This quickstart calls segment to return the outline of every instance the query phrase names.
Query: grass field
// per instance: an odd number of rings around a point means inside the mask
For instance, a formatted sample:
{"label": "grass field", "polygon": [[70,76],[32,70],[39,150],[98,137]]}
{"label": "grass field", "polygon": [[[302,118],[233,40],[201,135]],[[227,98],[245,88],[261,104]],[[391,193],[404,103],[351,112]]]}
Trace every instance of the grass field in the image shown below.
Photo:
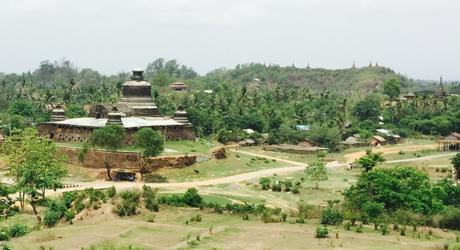
{"label": "grass field", "polygon": [[286,166],[286,164],[282,164],[272,160],[268,160],[236,153],[229,152],[226,159],[218,160],[214,159],[197,163],[190,167],[178,169],[162,168],[153,173],[159,175],[166,177],[169,182],[180,182],[198,180],[203,180],[220,177],[244,173],[263,169],[280,167],[281,166]]}
{"label": "grass field", "polygon": [[[447,233],[436,229],[432,229],[432,235],[427,237],[428,233],[422,229],[418,235],[409,233],[405,236],[400,236],[396,231],[391,231],[389,235],[383,236],[369,227],[365,227],[364,233],[358,233],[344,230],[343,227],[329,227],[330,238],[319,240],[314,238],[316,222],[311,220],[308,224],[275,223],[265,224],[257,217],[250,217],[250,221],[245,221],[236,215],[219,214],[188,208],[162,208],[159,213],[155,213],[155,223],[145,222],[143,215],[126,218],[119,218],[103,208],[101,212],[88,216],[85,220],[76,222],[72,225],[63,225],[50,229],[35,231],[23,237],[14,239],[10,243],[14,249],[33,249],[55,247],[52,249],[80,249],[84,248],[99,249],[122,249],[121,246],[143,249],[305,249],[402,249],[407,250],[414,249],[442,249],[444,242],[454,244],[456,235],[452,232]],[[193,216],[200,214],[203,220],[199,222],[186,223]]]}

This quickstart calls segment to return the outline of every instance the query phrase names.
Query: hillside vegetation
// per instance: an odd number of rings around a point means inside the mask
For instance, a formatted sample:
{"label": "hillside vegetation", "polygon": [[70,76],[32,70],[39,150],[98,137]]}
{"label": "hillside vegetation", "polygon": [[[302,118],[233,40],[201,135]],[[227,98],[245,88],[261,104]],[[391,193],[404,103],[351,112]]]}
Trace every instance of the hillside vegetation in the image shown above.
{"label": "hillside vegetation", "polygon": [[272,85],[277,84],[301,87],[306,87],[314,91],[320,91],[325,89],[339,91],[346,90],[352,92],[370,92],[381,87],[385,81],[392,79],[396,79],[400,81],[404,87],[415,83],[414,82],[388,68],[379,66],[331,70],[330,69],[312,68],[283,67],[276,65],[250,64],[240,65],[231,70],[221,69],[215,70],[206,75],[203,80],[208,83],[220,83],[222,82],[234,84],[255,84],[260,83],[264,85]]}

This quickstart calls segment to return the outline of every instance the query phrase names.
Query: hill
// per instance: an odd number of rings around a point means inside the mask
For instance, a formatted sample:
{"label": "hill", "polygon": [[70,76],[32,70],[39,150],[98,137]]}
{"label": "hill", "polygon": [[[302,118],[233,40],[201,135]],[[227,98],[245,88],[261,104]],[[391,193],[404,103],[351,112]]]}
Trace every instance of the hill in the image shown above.
{"label": "hill", "polygon": [[220,69],[212,71],[202,78],[207,84],[223,82],[233,84],[262,84],[267,85],[278,84],[302,87],[307,87],[314,91],[316,90],[320,91],[325,89],[333,91],[342,91],[347,90],[357,92],[370,92],[380,87],[387,79],[399,79],[403,87],[407,87],[414,84],[415,82],[399,74],[395,73],[392,69],[378,66],[371,66],[359,68],[341,69],[333,70],[329,69],[313,68],[282,67],[277,65],[249,64],[235,66],[235,69]]}

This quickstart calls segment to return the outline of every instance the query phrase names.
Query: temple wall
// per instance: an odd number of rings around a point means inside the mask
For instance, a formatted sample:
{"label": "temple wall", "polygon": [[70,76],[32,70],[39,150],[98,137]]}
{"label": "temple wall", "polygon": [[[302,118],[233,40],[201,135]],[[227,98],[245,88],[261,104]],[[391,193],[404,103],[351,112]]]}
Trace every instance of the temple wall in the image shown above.
{"label": "temple wall", "polygon": [[[44,136],[57,142],[81,143],[86,141],[90,138],[93,128],[65,126],[52,124],[40,124],[38,128],[39,133]],[[183,126],[173,126],[169,127],[151,127],[165,136],[165,140],[194,140],[195,137],[191,128]],[[132,129],[126,129],[126,133],[125,144],[132,145],[134,142],[133,138],[138,129],[134,128]]]}
{"label": "temple wall", "polygon": [[[78,158],[79,149],[66,147],[61,147],[59,151],[68,156],[67,162],[71,164],[80,164],[84,167],[98,169],[105,168],[104,161],[109,161],[112,167],[115,168],[138,171],[142,164],[141,158],[139,153],[119,152],[110,152],[98,150],[89,150],[85,156],[83,162],[80,162]],[[180,168],[192,165],[196,163],[197,157],[196,155],[181,155],[179,156],[165,156],[148,158],[144,161],[146,165],[152,168]]]}

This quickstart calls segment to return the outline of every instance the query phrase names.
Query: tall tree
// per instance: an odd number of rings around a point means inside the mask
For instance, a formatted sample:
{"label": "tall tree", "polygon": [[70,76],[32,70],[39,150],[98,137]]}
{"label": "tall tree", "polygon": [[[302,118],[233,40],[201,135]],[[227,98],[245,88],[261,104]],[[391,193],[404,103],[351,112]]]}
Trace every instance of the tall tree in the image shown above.
{"label": "tall tree", "polygon": [[7,138],[1,148],[2,153],[6,156],[7,165],[9,174],[15,178],[15,189],[19,195],[19,201],[23,210],[27,196],[39,223],[41,223],[41,218],[37,209],[38,201],[45,197],[45,190],[52,188],[54,189],[62,185],[62,178],[67,175],[67,170],[62,163],[63,160],[59,152],[56,144],[45,137],[39,136],[37,130],[31,128],[27,128],[23,130],[15,131],[13,135]]}
{"label": "tall tree", "polygon": [[[123,144],[125,137],[125,131],[123,127],[114,124],[110,124],[105,126],[106,127],[95,129],[91,135],[90,141],[93,146],[100,147],[106,150],[111,152],[115,152],[121,148]],[[111,175],[111,169],[113,164],[112,157],[105,155],[103,161],[104,161],[104,165],[107,171],[108,180],[112,181],[113,179]]]}

